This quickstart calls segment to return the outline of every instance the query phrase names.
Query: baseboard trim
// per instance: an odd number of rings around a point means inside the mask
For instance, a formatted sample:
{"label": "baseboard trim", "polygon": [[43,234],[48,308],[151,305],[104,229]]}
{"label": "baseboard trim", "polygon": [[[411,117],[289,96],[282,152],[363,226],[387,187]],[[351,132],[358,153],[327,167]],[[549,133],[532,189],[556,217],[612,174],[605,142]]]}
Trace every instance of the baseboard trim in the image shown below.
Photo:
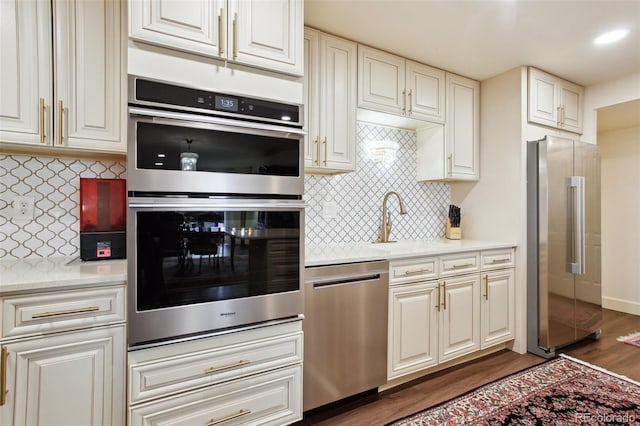
{"label": "baseboard trim", "polygon": [[602,307],[604,308],[618,311],[634,315],[640,315],[640,303],[626,300],[602,296]]}

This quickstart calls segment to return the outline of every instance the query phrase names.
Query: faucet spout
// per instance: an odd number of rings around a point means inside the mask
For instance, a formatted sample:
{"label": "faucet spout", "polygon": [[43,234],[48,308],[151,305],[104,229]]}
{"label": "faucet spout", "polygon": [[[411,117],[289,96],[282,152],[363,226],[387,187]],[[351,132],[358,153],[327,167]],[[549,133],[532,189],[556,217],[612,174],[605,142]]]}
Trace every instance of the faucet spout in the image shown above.
{"label": "faucet spout", "polygon": [[383,200],[382,221],[380,233],[380,242],[390,242],[389,238],[392,228],[392,224],[390,214],[387,209],[387,203],[390,196],[393,195],[398,199],[400,210],[400,214],[407,214],[405,206],[401,197],[396,191],[390,191],[385,194]]}

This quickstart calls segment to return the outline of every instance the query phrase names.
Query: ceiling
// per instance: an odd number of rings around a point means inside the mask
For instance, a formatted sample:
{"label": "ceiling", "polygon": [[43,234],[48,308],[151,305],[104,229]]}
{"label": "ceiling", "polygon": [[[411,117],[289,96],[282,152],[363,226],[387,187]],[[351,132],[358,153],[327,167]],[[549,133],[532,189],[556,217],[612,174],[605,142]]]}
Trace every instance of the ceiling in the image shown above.
{"label": "ceiling", "polygon": [[[640,72],[640,0],[602,0],[598,1],[578,0],[543,1],[539,0],[477,0],[473,1],[451,0],[305,0],[305,24],[321,30],[403,56],[439,68],[479,80],[483,80],[521,65],[533,65],[565,79],[586,86]],[[606,46],[595,46],[591,41],[599,34],[620,27],[630,28],[630,35],[621,42]]]}

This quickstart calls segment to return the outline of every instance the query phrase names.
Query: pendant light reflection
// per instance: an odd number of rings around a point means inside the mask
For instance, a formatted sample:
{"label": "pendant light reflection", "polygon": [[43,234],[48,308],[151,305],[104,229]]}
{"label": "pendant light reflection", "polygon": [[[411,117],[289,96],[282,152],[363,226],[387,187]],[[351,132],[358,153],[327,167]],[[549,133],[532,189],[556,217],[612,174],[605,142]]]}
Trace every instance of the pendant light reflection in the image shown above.
{"label": "pendant light reflection", "polygon": [[387,166],[393,163],[397,157],[397,152],[399,145],[397,142],[388,140],[369,140],[365,142],[365,150],[369,158],[376,163],[381,163]]}
{"label": "pendant light reflection", "polygon": [[183,152],[180,154],[181,162],[181,170],[186,171],[193,171],[197,170],[197,161],[200,156],[196,153],[191,151],[191,143],[194,141],[191,139],[186,139],[187,145],[187,152]]}

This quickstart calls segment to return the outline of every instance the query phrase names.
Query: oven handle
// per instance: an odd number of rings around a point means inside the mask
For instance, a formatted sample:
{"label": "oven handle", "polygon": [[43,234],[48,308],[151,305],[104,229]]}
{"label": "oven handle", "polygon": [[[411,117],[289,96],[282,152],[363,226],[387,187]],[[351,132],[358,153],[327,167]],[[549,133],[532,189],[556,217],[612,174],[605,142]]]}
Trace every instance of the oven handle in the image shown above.
{"label": "oven handle", "polygon": [[160,124],[175,125],[176,120],[188,122],[197,122],[214,125],[230,126],[235,128],[252,129],[275,132],[286,134],[306,135],[306,132],[300,128],[280,126],[272,124],[255,123],[250,121],[236,120],[210,116],[158,110],[154,110],[136,107],[129,107],[129,116],[134,117],[138,116],[151,118],[155,122]]}
{"label": "oven handle", "polygon": [[308,206],[306,202],[298,200],[239,200],[231,202],[227,199],[211,199],[177,198],[172,199],[149,197],[130,197],[128,204],[130,208],[149,208],[170,209],[177,208],[181,209],[185,208],[190,209],[222,208],[239,209],[262,209],[266,208],[281,209],[304,209]]}

